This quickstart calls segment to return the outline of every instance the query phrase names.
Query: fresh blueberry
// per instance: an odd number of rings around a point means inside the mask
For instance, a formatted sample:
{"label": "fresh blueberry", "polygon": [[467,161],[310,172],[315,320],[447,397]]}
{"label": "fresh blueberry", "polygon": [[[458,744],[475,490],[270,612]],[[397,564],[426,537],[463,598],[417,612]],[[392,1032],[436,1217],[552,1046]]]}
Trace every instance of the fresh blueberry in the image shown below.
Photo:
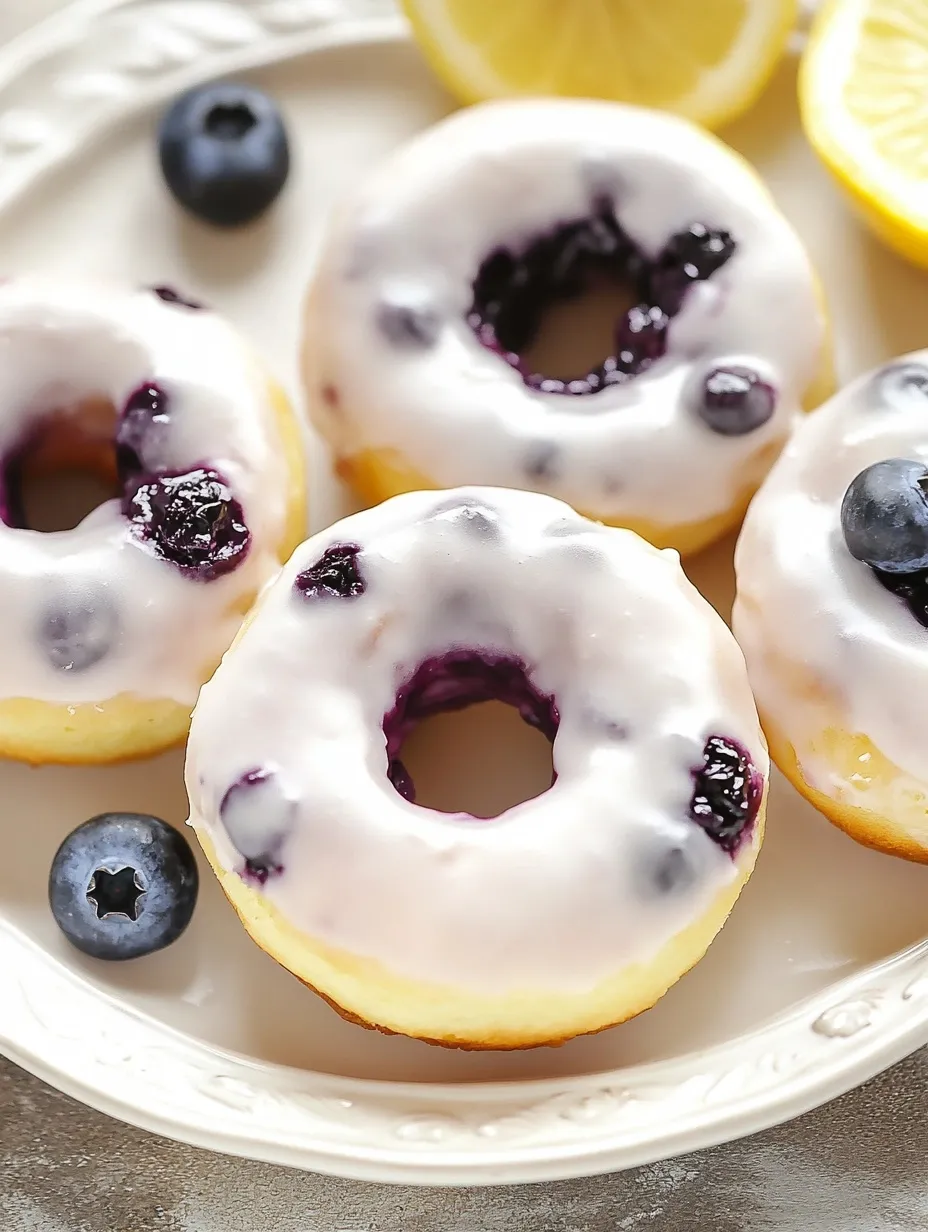
{"label": "fresh blueberry", "polygon": [[117,428],[115,440],[117,470],[122,481],[141,472],[146,464],[151,465],[159,459],[171,422],[169,400],[165,392],[153,383],[148,382],[135,390],[126,401]]}
{"label": "fresh blueberry", "polygon": [[294,584],[297,591],[304,599],[335,598],[352,598],[362,596],[367,586],[359,568],[357,558],[361,550],[358,545],[334,545],[328,549],[314,565],[298,574]]}
{"label": "fresh blueberry", "polygon": [[48,661],[55,669],[65,672],[81,672],[95,665],[111,651],[117,638],[119,622],[115,611],[107,595],[101,591],[95,595],[79,594],[62,597],[61,601],[49,605],[40,618],[38,632],[39,641]]}
{"label": "fresh blueberry", "polygon": [[290,157],[286,130],[277,107],[268,96],[253,87],[232,83],[218,83],[192,89],[176,100],[162,118],[159,135],[160,163],[167,185],[180,204],[198,218],[218,226],[231,227],[248,223],[266,211],[281,192],[289,172]]}
{"label": "fresh blueberry", "polygon": [[210,470],[199,469],[180,475],[163,475],[141,484],[125,502],[125,512],[137,537],[149,545],[157,554],[197,580],[209,581],[232,571],[243,562],[250,546],[251,535],[244,521],[242,508],[220,476]]}
{"label": "fresh blueberry", "polygon": [[709,428],[722,435],[731,436],[743,435],[758,429],[772,417],[776,404],[776,395],[772,386],[766,382],[752,369],[740,366],[713,368],[706,377],[696,403],[696,411]]}
{"label": "fresh blueberry", "polygon": [[181,294],[175,289],[166,285],[157,285],[150,288],[153,293],[164,302],[194,311],[201,311],[205,309],[205,305],[201,302],[192,299]]}
{"label": "fresh blueberry", "polygon": [[853,480],[846,492],[841,505],[841,523],[845,541],[852,556],[874,568],[889,573],[913,573],[928,567],[928,468],[920,462],[895,458],[878,462],[868,467]]}
{"label": "fresh blueberry", "polygon": [[758,812],[762,795],[762,783],[751,762],[748,753],[734,741],[725,737],[713,736],[706,741],[703,754],[703,765],[692,770],[694,788],[688,815],[724,850],[732,854],[736,851],[742,836],[754,822]]}
{"label": "fresh blueberry", "polygon": [[49,881],[49,902],[56,922],[70,942],[81,951],[98,959],[119,960],[134,958],[163,949],[175,941],[190,924],[199,891],[197,866],[188,842],[178,831],[155,817],[131,813],[111,813],[95,817],[79,826],[61,843],[52,863]]}
{"label": "fresh blueberry", "polygon": [[245,871],[250,878],[263,885],[270,876],[282,873],[282,848],[292,829],[295,817],[296,803],[287,793],[277,772],[269,768],[258,768],[245,773],[228,789],[220,805],[220,819],[234,847],[245,859]]}

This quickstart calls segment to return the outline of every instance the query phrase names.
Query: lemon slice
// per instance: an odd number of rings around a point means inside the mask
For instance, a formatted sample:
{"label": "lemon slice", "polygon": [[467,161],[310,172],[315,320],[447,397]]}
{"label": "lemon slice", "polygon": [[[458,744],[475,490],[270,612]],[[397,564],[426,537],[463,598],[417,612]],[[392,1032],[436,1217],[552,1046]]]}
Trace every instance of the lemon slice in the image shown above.
{"label": "lemon slice", "polygon": [[797,0],[402,0],[415,34],[431,65],[451,91],[465,103],[505,96],[548,94],[603,98],[669,110],[714,128],[748,108],[765,85],[783,51],[796,17]]}
{"label": "lemon slice", "polygon": [[800,100],[803,123],[810,142],[853,199],[876,233],[907,259],[928,267],[928,3],[924,0],[830,0],[814,23],[800,73]]}

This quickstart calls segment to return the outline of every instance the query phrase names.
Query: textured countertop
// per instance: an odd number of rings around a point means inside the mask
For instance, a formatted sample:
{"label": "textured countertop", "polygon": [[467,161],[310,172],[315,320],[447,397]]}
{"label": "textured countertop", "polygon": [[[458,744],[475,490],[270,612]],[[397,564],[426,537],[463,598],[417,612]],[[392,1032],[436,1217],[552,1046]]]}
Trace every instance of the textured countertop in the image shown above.
{"label": "textured countertop", "polygon": [[[797,1121],[742,1142],[615,1176],[555,1184],[459,1191],[397,1188],[340,1181],[213,1155],[134,1130],[86,1109],[0,1059],[0,1232],[621,1232],[646,1228],[650,1232],[918,1232],[928,1230],[928,1051],[923,1051],[857,1091]],[[0,0],[0,40],[62,6],[67,0]]]}
{"label": "textured countertop", "polygon": [[463,1190],[411,1189],[341,1181],[213,1155],[129,1129],[62,1096],[7,1063],[0,1062],[0,1229],[4,1232],[627,1232],[924,1232],[928,1227],[928,1051],[922,1051],[857,1091],[795,1122],[734,1144],[617,1175],[554,1184]]}

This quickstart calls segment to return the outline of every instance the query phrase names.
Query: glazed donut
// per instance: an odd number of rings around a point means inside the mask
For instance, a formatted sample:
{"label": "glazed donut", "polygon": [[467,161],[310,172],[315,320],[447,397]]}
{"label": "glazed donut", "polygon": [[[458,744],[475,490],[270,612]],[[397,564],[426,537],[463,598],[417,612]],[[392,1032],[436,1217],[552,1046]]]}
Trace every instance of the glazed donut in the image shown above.
{"label": "glazed donut", "polygon": [[[227,895],[256,943],[349,1018],[381,1030],[467,1048],[522,1048],[600,1030],[645,1010],[705,953],[751,872],[762,838],[767,757],[740,651],[725,625],[685,578],[675,553],[659,552],[630,532],[591,523],[548,496],[516,491],[469,489],[405,495],[347,519],[303,544],[270,589],[196,704],[186,774],[195,831]],[[489,820],[420,808],[400,751],[407,732],[427,715],[491,699],[505,700],[552,740],[555,781],[548,791]]]}
{"label": "glazed donut", "polygon": [[[304,322],[303,375],[312,419],[334,450],[340,472],[370,504],[407,490],[476,483],[545,491],[600,521],[632,528],[656,544],[693,552],[736,523],[783,442],[806,395],[816,405],[825,375],[825,323],[816,278],[801,245],[756,174],[731,149],[679,118],[604,102],[540,100],[490,103],[458,113],[412,141],[371,177],[336,216],[309,290]],[[602,279],[630,287],[638,302],[617,323],[614,352],[594,370],[564,381],[532,371],[521,358],[548,308]]]}
{"label": "glazed donut", "polygon": [[[197,692],[232,640],[253,597],[304,534],[303,449],[292,410],[241,338],[219,317],[167,288],[141,289],[18,278],[0,284],[0,601],[5,634],[0,641],[0,755],[36,762],[105,762],[152,753],[184,738]],[[80,468],[99,473],[115,494],[71,529],[42,533],[27,527],[22,480],[32,471]]]}
{"label": "glazed donut", "polygon": [[928,667],[928,515],[923,484],[928,473],[928,350],[901,359],[855,381],[803,424],[751,505],[736,552],[737,592],[733,625],[744,652],[774,759],[798,790],[837,825],[866,845],[917,860],[928,861],[928,753],[925,741],[925,702]]}

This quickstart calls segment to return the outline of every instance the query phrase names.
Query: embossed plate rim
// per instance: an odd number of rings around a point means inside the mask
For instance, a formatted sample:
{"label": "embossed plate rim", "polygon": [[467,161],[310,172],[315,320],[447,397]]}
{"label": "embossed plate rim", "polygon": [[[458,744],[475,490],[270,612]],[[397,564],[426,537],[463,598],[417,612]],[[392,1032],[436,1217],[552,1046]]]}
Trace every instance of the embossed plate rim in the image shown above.
{"label": "embossed plate rim", "polygon": [[[63,1091],[128,1122],[202,1147],[359,1179],[434,1184],[477,1184],[556,1179],[634,1166],[753,1132],[836,1096],[928,1041],[928,941],[827,988],[757,1030],[696,1054],[577,1078],[466,1085],[412,1084],[347,1078],[262,1063],[204,1044],[91,987],[5,920],[0,920],[0,967],[5,977],[0,1002],[0,1051]],[[405,37],[389,0],[81,0],[0,52],[0,209],[125,115],[206,77],[282,60],[335,45]]]}

